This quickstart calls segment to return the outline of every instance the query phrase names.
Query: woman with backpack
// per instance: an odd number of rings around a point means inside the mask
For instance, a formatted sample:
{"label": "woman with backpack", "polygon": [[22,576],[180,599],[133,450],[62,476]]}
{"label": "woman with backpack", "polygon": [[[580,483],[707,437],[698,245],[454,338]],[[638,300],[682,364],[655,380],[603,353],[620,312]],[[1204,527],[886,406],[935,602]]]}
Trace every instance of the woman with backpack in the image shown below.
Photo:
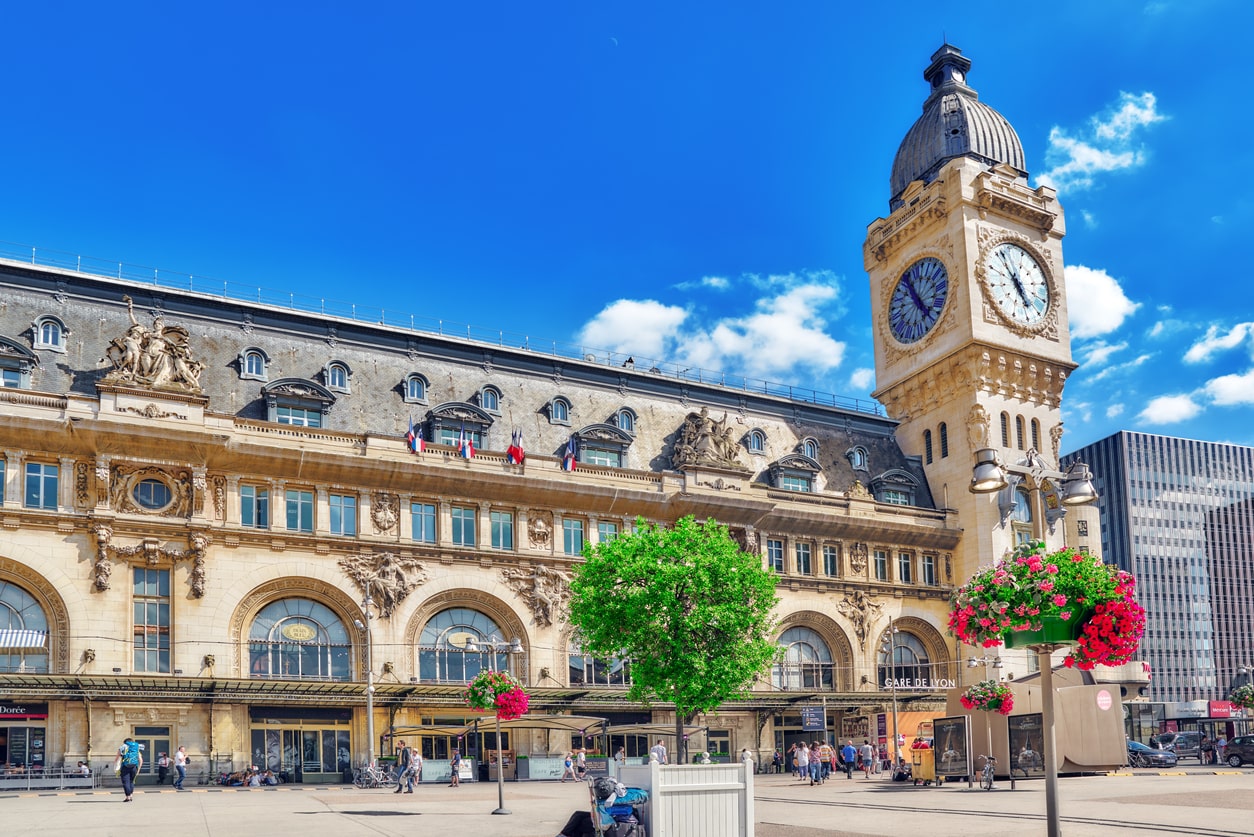
{"label": "woman with backpack", "polygon": [[135,778],[142,766],[143,760],[141,746],[128,736],[118,751],[116,762],[125,795],[123,802],[133,801],[134,783]]}

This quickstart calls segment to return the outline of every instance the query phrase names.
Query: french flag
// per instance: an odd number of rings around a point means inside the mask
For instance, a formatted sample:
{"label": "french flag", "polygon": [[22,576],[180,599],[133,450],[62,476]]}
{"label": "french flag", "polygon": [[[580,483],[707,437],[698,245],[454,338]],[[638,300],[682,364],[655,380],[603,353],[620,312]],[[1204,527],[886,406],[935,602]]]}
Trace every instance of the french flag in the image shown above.
{"label": "french flag", "polygon": [[470,436],[465,432],[464,424],[460,428],[458,445],[459,453],[464,459],[470,459],[474,457],[475,453],[472,440]]}
{"label": "french flag", "polygon": [[425,449],[425,443],[422,428],[412,422],[412,417],[410,423],[410,427],[405,437],[408,448],[415,454],[422,453]]}
{"label": "french flag", "polygon": [[511,443],[507,450],[507,461],[511,464],[521,464],[525,458],[525,454],[522,445],[521,432],[515,429],[512,434]]}
{"label": "french flag", "polygon": [[572,435],[568,441],[562,461],[562,466],[563,470],[570,471],[576,470],[577,458],[577,443]]}

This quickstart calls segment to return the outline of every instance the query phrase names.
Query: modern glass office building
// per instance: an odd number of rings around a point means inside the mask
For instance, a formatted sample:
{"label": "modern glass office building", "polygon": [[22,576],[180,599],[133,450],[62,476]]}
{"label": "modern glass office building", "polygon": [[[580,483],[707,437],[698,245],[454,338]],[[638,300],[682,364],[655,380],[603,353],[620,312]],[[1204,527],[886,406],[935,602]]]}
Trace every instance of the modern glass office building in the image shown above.
{"label": "modern glass office building", "polygon": [[1254,662],[1254,527],[1254,448],[1124,431],[1064,456],[1064,465],[1079,459],[1091,465],[1099,494],[1102,555],[1137,575],[1138,597],[1148,612],[1147,630],[1141,656],[1153,666],[1150,699],[1161,701],[1222,699],[1239,668]]}

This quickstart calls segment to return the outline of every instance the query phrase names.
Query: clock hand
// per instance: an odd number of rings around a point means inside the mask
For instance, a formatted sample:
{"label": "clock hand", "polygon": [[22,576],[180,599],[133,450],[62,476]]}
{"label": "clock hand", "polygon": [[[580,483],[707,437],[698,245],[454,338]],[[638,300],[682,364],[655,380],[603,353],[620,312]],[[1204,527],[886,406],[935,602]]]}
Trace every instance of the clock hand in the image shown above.
{"label": "clock hand", "polygon": [[921,299],[909,278],[903,281],[907,291],[919,312],[925,312],[929,307]]}

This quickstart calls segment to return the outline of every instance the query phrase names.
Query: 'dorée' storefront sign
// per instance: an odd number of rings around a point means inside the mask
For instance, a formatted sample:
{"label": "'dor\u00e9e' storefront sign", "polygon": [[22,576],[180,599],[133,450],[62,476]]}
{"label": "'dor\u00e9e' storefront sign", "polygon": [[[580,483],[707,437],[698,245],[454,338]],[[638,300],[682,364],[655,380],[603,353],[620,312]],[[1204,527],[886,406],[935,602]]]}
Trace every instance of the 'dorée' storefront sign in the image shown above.
{"label": "'dor\u00e9e' storefront sign", "polygon": [[7,720],[41,720],[47,718],[48,704],[0,702],[0,722]]}

